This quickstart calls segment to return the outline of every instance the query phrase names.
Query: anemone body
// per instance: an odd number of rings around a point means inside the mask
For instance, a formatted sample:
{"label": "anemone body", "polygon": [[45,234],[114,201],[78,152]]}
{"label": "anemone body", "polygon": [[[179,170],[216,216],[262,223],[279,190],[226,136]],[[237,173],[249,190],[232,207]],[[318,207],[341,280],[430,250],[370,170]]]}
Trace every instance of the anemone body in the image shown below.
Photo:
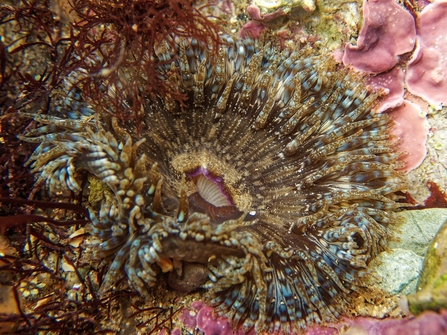
{"label": "anemone body", "polygon": [[121,122],[98,113],[91,118],[72,110],[70,117],[34,116],[35,120],[47,125],[27,135],[26,140],[40,143],[29,162],[41,181],[45,181],[50,192],[81,191],[77,173],[83,169],[101,180],[114,194],[114,198],[103,202],[99,211],[91,210],[91,232],[103,241],[98,248],[99,255],[113,258],[101,290],[107,290],[124,274],[130,285],[143,294],[159,281],[161,271],[182,273],[182,264],[206,266],[209,278],[203,283],[197,283],[208,290],[210,302],[236,326],[270,332],[299,331],[312,324],[333,321],[350,307],[353,293],[362,292],[362,274],[370,260],[386,247],[393,221],[393,212],[398,208],[396,192],[403,189],[402,176],[395,170],[400,166],[390,133],[392,122],[388,116],[371,112],[378,95],[367,91],[363,80],[337,66],[328,56],[315,54],[310,50],[280,50],[271,44],[237,40],[225,35],[216,55],[195,40],[177,39],[174,48],[162,44],[155,49],[155,56],[164,64],[158,68],[159,77],[172,82],[186,98],[181,104],[167,96],[145,97],[143,128],[131,121]]}

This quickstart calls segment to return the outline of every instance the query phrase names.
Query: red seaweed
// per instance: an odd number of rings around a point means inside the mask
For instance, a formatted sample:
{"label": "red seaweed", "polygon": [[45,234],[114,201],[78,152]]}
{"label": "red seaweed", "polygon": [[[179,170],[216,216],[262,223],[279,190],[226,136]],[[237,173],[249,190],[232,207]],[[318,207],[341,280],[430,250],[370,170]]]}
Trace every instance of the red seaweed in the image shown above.
{"label": "red seaweed", "polygon": [[430,195],[424,202],[424,207],[427,208],[447,208],[447,195],[445,192],[441,191],[439,187],[435,182],[431,181],[430,180],[427,184],[427,185],[430,191]]}

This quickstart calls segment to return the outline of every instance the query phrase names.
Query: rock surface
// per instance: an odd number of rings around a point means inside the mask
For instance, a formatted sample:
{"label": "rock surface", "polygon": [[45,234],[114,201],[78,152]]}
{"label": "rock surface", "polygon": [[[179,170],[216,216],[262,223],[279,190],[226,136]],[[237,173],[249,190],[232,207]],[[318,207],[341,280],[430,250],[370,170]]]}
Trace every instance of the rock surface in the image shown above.
{"label": "rock surface", "polygon": [[396,240],[390,243],[390,250],[383,252],[374,260],[370,264],[370,269],[374,269],[374,273],[377,277],[377,283],[380,288],[393,295],[402,294],[408,294],[416,292],[418,278],[422,270],[424,262],[424,258],[430,243],[433,239],[441,226],[447,221],[447,209],[442,209],[437,208],[433,209],[404,211],[397,215],[402,221],[396,236]]}
{"label": "rock surface", "polygon": [[429,243],[436,235],[440,228],[447,220],[447,209],[439,208],[435,208],[431,209],[417,210],[403,211],[397,215],[402,219],[402,224],[398,227],[399,231],[396,233],[396,237],[401,241],[391,241],[389,245],[390,249],[400,248],[410,250],[420,256],[425,257]]}

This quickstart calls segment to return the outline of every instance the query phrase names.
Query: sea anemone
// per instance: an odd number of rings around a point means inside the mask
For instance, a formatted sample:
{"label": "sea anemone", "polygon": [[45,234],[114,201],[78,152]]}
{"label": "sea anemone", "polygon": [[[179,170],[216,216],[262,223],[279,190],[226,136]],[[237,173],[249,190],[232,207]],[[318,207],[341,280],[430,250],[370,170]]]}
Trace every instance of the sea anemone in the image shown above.
{"label": "sea anemone", "polygon": [[[368,91],[362,79],[337,65],[329,56],[317,54],[310,48],[280,50],[274,43],[239,40],[223,34],[217,54],[203,43],[192,38],[174,38],[153,48],[159,61],[158,76],[171,82],[186,99],[178,103],[168,95],[144,96],[144,125],[131,120],[121,121],[112,116],[118,112],[109,108],[108,113],[95,113],[79,96],[75,108],[65,115],[31,115],[44,126],[26,134],[24,140],[40,143],[28,162],[40,182],[44,182],[52,194],[81,190],[80,179],[83,170],[99,179],[114,195],[103,200],[99,208],[90,208],[90,232],[102,241],[97,248],[98,256],[113,259],[100,290],[104,294],[125,274],[131,287],[144,295],[160,280],[160,272],[174,272],[180,276],[185,266],[206,267],[208,277],[205,282],[197,281],[196,286],[208,289],[208,300],[235,325],[260,332],[299,331],[310,325],[334,321],[351,306],[353,297],[364,290],[362,277],[370,260],[386,247],[393,223],[393,213],[399,206],[397,192],[404,189],[401,174],[395,170],[402,166],[390,130],[394,126],[389,116],[371,112],[379,95]],[[104,94],[114,95],[120,93],[109,88]],[[123,110],[133,104],[131,100],[123,102]],[[122,82],[126,83],[127,73],[121,71]]]}

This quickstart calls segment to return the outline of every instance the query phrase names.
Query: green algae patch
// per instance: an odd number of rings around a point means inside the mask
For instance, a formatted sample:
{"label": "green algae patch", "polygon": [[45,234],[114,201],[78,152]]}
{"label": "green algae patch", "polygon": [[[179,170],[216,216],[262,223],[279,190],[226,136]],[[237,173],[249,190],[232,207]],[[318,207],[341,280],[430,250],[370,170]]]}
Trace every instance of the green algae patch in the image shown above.
{"label": "green algae patch", "polygon": [[425,259],[424,266],[418,285],[418,292],[408,296],[409,308],[413,314],[419,314],[426,310],[438,311],[447,308],[447,221],[441,228],[435,238],[430,245]]}

